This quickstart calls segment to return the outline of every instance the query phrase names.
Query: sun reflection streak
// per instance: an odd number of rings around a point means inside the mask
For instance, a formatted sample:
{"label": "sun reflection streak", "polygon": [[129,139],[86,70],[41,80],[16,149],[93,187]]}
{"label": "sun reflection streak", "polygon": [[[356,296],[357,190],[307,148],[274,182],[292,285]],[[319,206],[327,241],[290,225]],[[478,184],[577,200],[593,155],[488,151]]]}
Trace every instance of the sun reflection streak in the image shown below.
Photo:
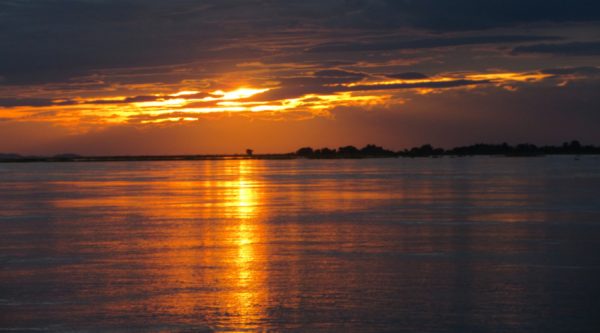
{"label": "sun reflection streak", "polygon": [[228,184],[231,190],[229,208],[234,214],[237,225],[231,229],[232,246],[235,250],[228,273],[233,283],[231,296],[229,303],[238,318],[238,326],[252,328],[264,314],[261,304],[265,303],[267,297],[266,278],[262,270],[260,262],[266,258],[261,244],[264,237],[265,228],[258,216],[260,198],[256,179],[254,179],[253,168],[256,161],[230,161],[231,165],[230,171],[234,174],[237,170],[237,179]]}
{"label": "sun reflection streak", "polygon": [[[155,180],[141,185],[144,189],[142,196],[116,195],[117,189],[133,185],[127,180],[77,182],[81,189],[102,194],[92,198],[69,198],[52,202],[55,206],[67,209],[83,209],[108,207],[122,211],[137,212],[156,227],[153,240],[141,239],[135,242],[118,244],[120,251],[142,251],[145,255],[137,258],[149,269],[150,282],[136,287],[138,292],[152,295],[151,306],[160,309],[161,313],[171,316],[183,315],[191,317],[200,309],[204,309],[207,323],[222,330],[256,331],[268,316],[267,309],[269,297],[269,247],[269,229],[265,221],[269,212],[265,207],[269,199],[257,171],[262,162],[254,160],[230,160],[191,164],[175,164],[167,170],[161,168],[153,175]],[[130,305],[123,302],[112,305],[111,311],[128,311]],[[175,175],[187,174],[191,175],[183,180]]]}

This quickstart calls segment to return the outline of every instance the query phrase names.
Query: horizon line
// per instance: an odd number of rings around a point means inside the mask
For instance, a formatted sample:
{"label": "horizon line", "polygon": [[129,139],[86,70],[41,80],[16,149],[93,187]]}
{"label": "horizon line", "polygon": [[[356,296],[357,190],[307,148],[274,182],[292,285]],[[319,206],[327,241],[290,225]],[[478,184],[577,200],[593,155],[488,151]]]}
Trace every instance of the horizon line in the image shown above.
{"label": "horizon line", "polygon": [[120,154],[86,155],[71,153],[65,153],[50,155],[23,155],[16,153],[0,153],[0,162],[58,162],[81,161],[115,161],[188,160],[267,159],[284,159],[307,158],[313,159],[358,158],[393,157],[431,157],[454,156],[494,155],[517,156],[565,155],[570,154],[578,155],[585,154],[600,154],[600,146],[582,144],[576,139],[558,146],[550,145],[539,146],[529,143],[521,143],[513,146],[504,142],[499,144],[479,143],[454,147],[449,149],[437,148],[429,144],[394,151],[370,143],[359,149],[352,145],[342,146],[333,149],[326,147],[314,149],[308,146],[302,147],[293,152],[281,153],[265,153],[255,154],[253,149],[248,148],[245,153],[215,154]]}

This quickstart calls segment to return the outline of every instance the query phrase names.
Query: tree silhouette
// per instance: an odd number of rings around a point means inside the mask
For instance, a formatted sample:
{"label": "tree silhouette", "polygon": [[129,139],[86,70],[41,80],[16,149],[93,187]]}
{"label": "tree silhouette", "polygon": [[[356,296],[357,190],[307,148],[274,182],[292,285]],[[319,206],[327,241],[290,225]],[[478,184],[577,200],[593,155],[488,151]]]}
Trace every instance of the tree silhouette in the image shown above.
{"label": "tree silhouette", "polygon": [[360,153],[360,150],[357,148],[353,146],[346,146],[338,148],[338,152],[339,154],[348,155],[355,155]]}
{"label": "tree silhouette", "polygon": [[301,148],[296,151],[296,155],[304,157],[309,157],[313,155],[314,153],[313,149],[310,147],[305,147]]}

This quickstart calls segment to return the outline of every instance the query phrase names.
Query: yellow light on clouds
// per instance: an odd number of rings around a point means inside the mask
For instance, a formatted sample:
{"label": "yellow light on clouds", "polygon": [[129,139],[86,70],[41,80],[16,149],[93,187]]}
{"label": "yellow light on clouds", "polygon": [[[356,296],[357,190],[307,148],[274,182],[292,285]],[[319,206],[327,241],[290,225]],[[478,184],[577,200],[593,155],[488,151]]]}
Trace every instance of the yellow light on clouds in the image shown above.
{"label": "yellow light on clouds", "polygon": [[250,97],[260,93],[266,92],[271,89],[267,88],[260,89],[244,88],[239,88],[239,89],[227,92],[220,90],[215,91],[211,93],[212,95],[219,96],[218,99],[225,100],[236,100]]}

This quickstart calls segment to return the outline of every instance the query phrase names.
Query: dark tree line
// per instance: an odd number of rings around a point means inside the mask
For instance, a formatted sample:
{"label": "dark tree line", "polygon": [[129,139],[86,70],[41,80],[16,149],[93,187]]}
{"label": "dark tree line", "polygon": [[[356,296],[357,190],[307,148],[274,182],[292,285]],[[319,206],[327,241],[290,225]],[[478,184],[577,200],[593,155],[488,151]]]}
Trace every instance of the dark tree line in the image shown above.
{"label": "dark tree line", "polygon": [[360,149],[353,146],[346,146],[335,149],[325,148],[315,149],[308,147],[301,148],[296,151],[297,156],[309,158],[352,158],[375,157],[393,157],[397,155],[397,153],[375,145],[370,144]]}
{"label": "dark tree line", "polygon": [[442,148],[436,148],[429,144],[400,151],[395,152],[382,147],[370,144],[360,149],[353,146],[346,146],[335,149],[326,148],[314,149],[310,147],[299,148],[294,155],[301,157],[312,158],[354,158],[377,157],[428,157],[451,156],[493,155],[512,156],[534,156],[549,155],[572,154],[576,155],[595,154],[600,154],[600,147],[589,145],[582,145],[578,140],[563,143],[561,146],[537,146],[533,144],[526,143],[513,146],[506,143],[498,144],[477,144],[466,146],[461,146],[446,150]]}
{"label": "dark tree line", "polygon": [[600,154],[600,146],[584,145],[575,140],[570,142],[566,142],[559,146],[538,146],[526,143],[513,146],[506,143],[498,144],[479,144],[457,147],[450,149],[436,148],[429,144],[400,151],[392,151],[376,145],[370,144],[360,148],[352,146],[344,146],[336,149],[326,148],[315,149],[308,147],[298,149],[295,153],[281,154],[254,154],[253,149],[247,149],[245,155],[184,155],[146,156],[95,156],[89,157],[72,154],[61,154],[50,157],[36,156],[23,156],[16,154],[0,154],[0,162],[68,162],[77,161],[81,162],[104,161],[188,160],[207,160],[230,159],[235,158],[242,159],[292,159],[298,157],[320,159],[349,158],[392,157],[430,157],[453,156],[489,155],[510,156],[532,156],[570,154],[575,155],[581,155]]}

